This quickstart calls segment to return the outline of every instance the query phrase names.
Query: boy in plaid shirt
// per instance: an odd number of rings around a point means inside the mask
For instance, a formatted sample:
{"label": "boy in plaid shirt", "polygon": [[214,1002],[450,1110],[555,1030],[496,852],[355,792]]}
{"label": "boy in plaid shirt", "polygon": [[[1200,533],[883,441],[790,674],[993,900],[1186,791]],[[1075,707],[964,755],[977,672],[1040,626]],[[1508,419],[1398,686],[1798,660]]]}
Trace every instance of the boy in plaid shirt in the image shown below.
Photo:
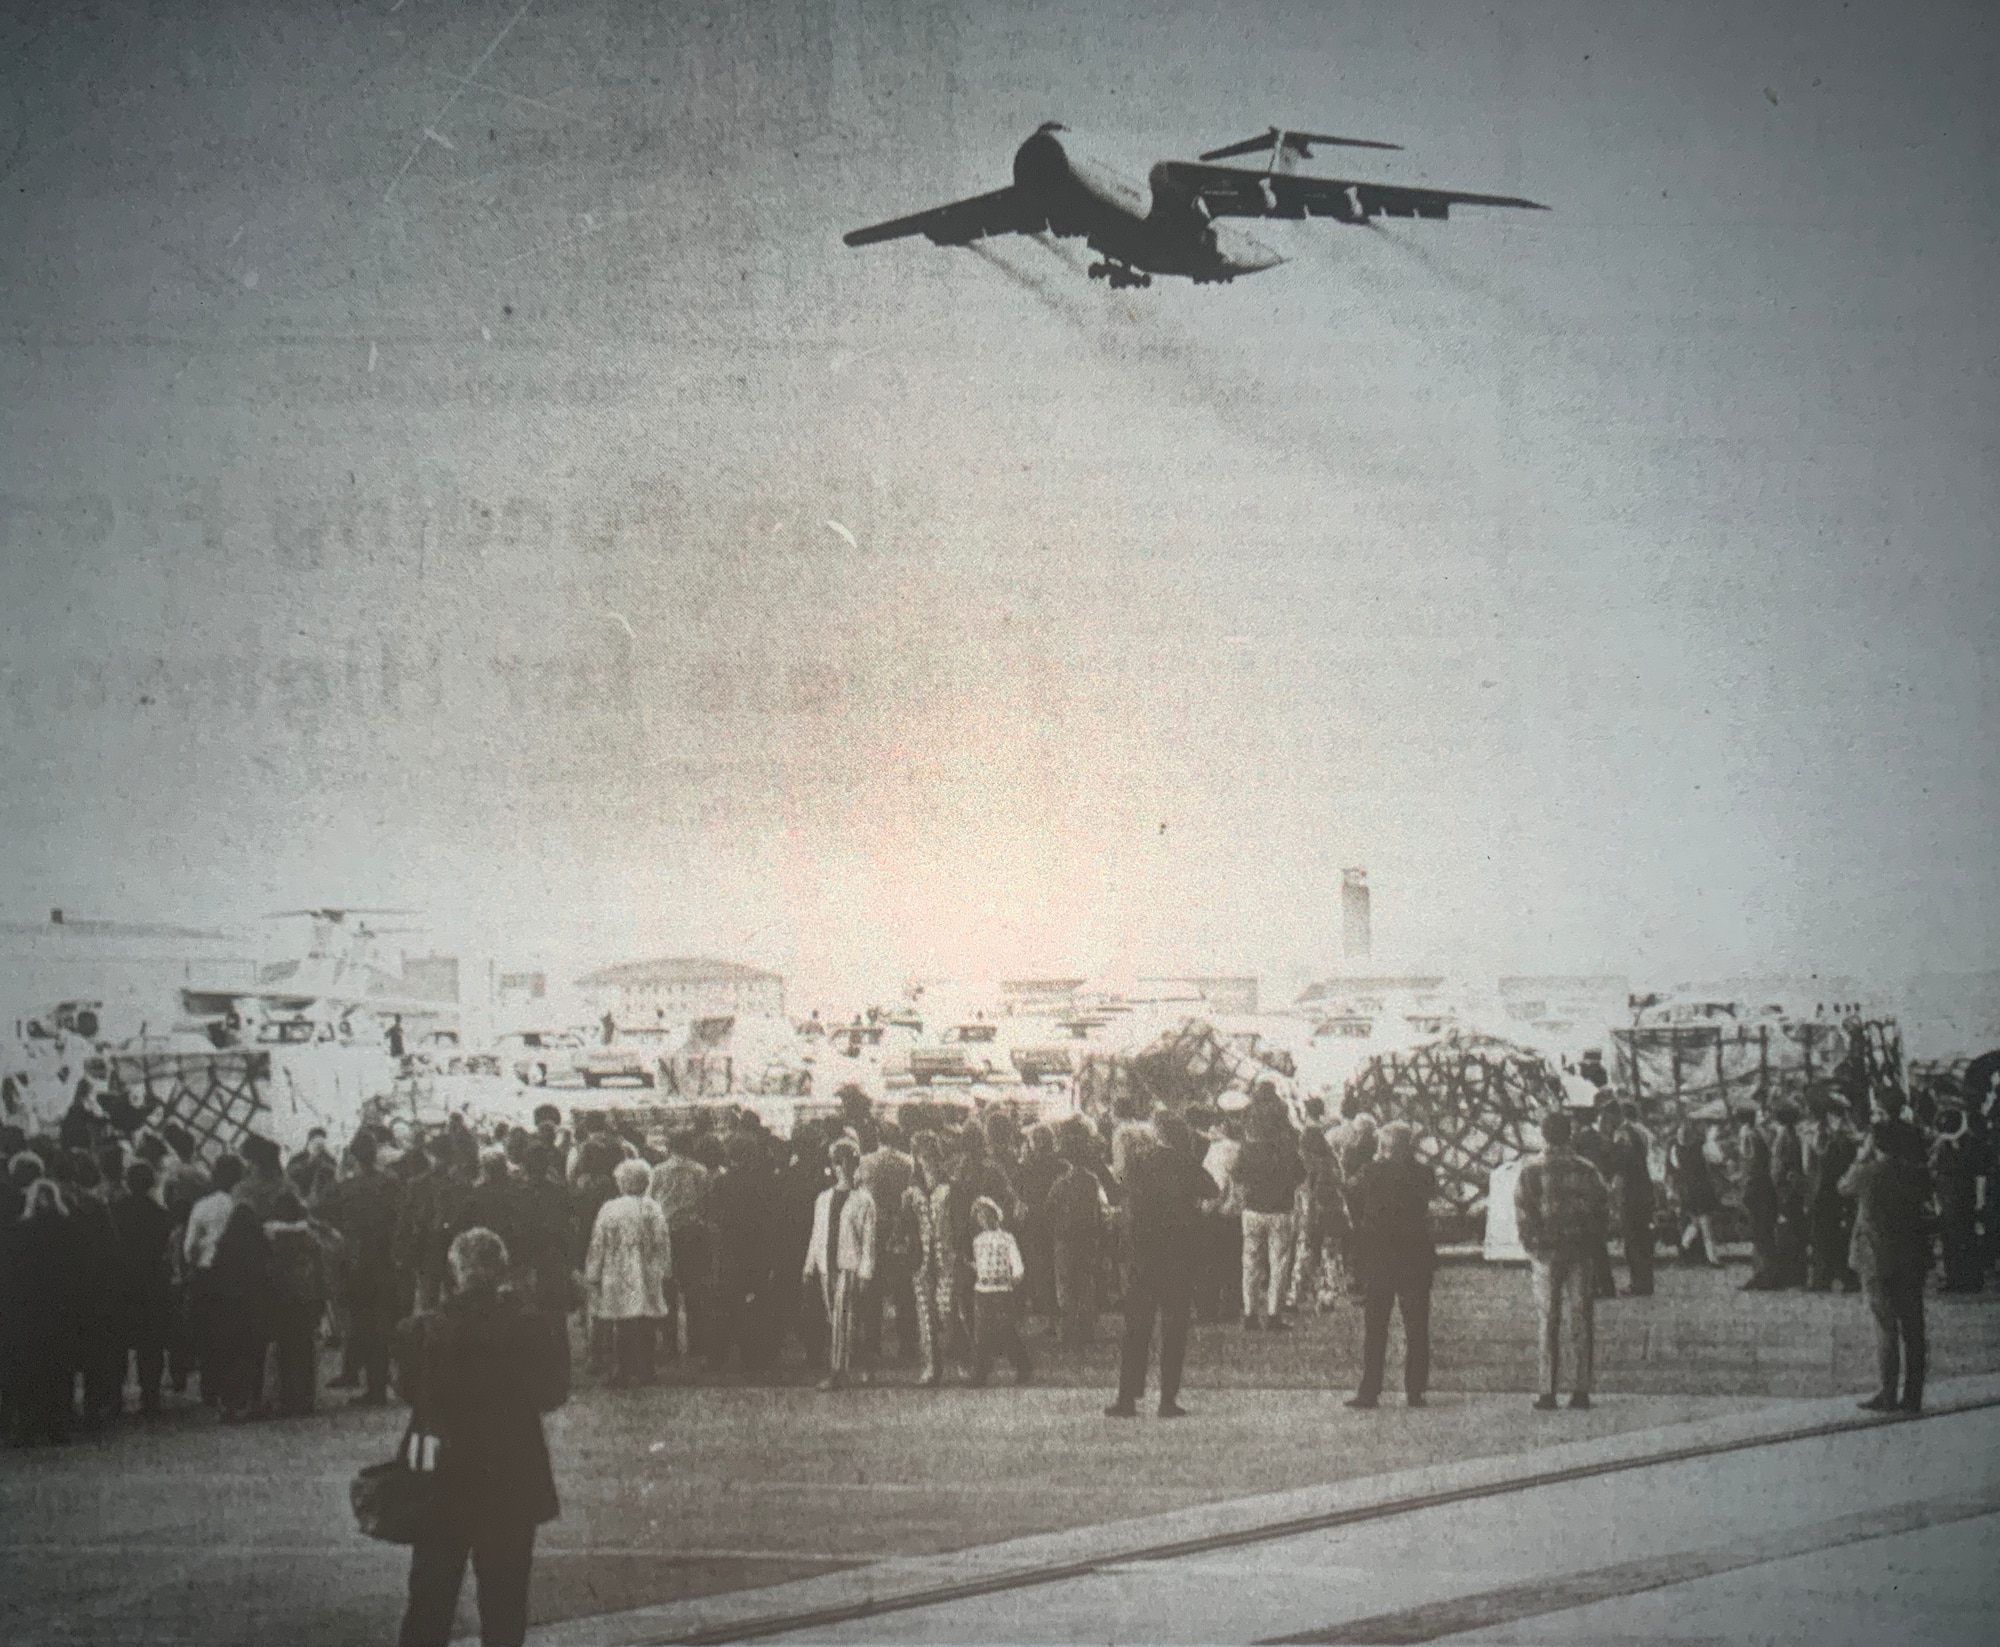
{"label": "boy in plaid shirt", "polygon": [[974,1276],[974,1363],[970,1381],[974,1386],[986,1384],[997,1356],[1004,1353],[1015,1372],[1017,1386],[1029,1383],[1031,1371],[1019,1330],[1019,1288],[1027,1272],[1016,1238],[1002,1227],[1002,1209],[991,1197],[981,1196],[974,1204],[973,1215],[978,1231],[973,1240]]}

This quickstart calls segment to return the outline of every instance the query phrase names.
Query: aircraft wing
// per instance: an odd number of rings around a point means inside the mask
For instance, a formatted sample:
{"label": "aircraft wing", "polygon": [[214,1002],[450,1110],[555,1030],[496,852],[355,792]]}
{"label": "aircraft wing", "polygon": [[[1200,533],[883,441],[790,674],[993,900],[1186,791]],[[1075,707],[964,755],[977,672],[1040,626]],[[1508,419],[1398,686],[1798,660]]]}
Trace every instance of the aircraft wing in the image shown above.
{"label": "aircraft wing", "polygon": [[1017,190],[1009,187],[854,231],[843,236],[845,245],[857,247],[920,234],[939,246],[965,246],[978,239],[997,234],[1040,232],[1048,226],[1045,214],[1030,208]]}
{"label": "aircraft wing", "polygon": [[1211,215],[1301,219],[1311,215],[1357,224],[1379,216],[1444,219],[1455,204],[1546,210],[1546,206],[1525,198],[1335,179],[1175,161],[1166,163],[1174,185],[1190,200],[1199,199]]}

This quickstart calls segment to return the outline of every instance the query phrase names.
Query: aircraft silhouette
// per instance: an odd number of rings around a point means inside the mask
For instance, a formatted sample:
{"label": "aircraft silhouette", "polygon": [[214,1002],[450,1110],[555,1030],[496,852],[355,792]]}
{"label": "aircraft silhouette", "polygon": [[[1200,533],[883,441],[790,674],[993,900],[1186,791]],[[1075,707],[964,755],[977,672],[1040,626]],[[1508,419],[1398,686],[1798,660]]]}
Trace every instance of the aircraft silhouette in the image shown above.
{"label": "aircraft silhouette", "polygon": [[[1265,134],[1205,152],[1199,162],[1164,159],[1151,166],[1144,189],[1119,165],[1060,122],[1047,121],[1021,145],[1014,158],[1013,185],[848,233],[843,242],[858,247],[918,234],[941,246],[965,246],[990,235],[1014,234],[1084,237],[1101,258],[1087,273],[1116,287],[1149,287],[1154,274],[1184,276],[1199,284],[1226,283],[1285,261],[1282,256],[1224,218],[1323,218],[1362,226],[1381,216],[1445,219],[1454,204],[1548,210],[1525,198],[1307,176],[1293,169],[1319,145],[1398,149],[1397,144],[1270,128]],[[1212,163],[1265,150],[1271,158],[1262,171]]]}

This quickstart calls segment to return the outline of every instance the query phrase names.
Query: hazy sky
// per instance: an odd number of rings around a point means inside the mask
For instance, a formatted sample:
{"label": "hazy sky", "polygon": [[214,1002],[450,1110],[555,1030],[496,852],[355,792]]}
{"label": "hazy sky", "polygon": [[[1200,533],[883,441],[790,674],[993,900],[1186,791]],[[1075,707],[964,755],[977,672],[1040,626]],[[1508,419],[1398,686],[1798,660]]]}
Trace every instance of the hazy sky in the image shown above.
{"label": "hazy sky", "polygon": [[[1994,965],[1996,822],[1995,18],[1987,5],[1069,5],[565,1],[44,7],[8,24],[0,128],[0,264],[9,296],[0,411],[0,664],[5,684],[0,910],[234,920],[297,901],[418,903],[447,942],[560,964],[646,952],[714,951],[786,969],[809,995],[928,975],[1227,968],[1294,983],[1337,962],[1339,868],[1370,868],[1383,959],[1513,971],[1612,967],[1646,980],[1769,966],[1863,972]],[[1081,276],[1081,244],[842,248],[841,230],[1007,182],[1014,146],[1046,117],[1121,140],[1144,164],[1286,123],[1404,142],[1405,154],[1323,153],[1315,170],[1531,195],[1555,209],[1355,230],[1324,222],[1259,231],[1292,261],[1231,287],[1112,294]]]}

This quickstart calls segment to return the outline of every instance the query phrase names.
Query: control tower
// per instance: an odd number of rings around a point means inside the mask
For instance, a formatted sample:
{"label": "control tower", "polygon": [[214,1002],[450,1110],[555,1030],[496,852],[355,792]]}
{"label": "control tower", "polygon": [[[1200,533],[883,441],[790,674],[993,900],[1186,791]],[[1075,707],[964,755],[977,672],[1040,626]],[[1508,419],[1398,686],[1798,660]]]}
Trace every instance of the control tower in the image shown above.
{"label": "control tower", "polygon": [[1364,960],[1370,958],[1372,945],[1370,895],[1365,868],[1351,867],[1342,870],[1341,906],[1342,910],[1342,956],[1347,961]]}

